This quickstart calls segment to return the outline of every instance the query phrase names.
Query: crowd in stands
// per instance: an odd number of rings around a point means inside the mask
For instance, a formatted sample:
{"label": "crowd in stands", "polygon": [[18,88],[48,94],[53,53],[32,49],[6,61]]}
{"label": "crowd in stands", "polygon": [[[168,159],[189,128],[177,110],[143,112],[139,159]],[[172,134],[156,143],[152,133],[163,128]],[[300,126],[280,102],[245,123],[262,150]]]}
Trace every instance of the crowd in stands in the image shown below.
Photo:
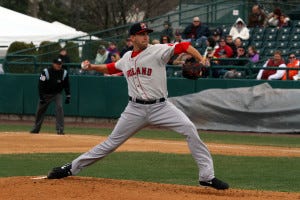
{"label": "crowd in stands", "polygon": [[[266,67],[299,67],[299,61],[297,58],[296,52],[288,51],[283,52],[279,50],[276,43],[275,47],[271,41],[273,33],[277,33],[291,30],[292,22],[290,18],[282,12],[279,8],[275,8],[272,12],[268,13],[259,5],[254,5],[248,19],[248,24],[240,16],[232,23],[231,27],[220,27],[211,29],[197,16],[193,17],[191,23],[181,29],[173,29],[171,22],[166,21],[162,24],[163,28],[158,38],[152,38],[151,44],[179,43],[183,41],[189,41],[195,47],[196,47],[203,56],[206,69],[202,70],[202,77],[207,77],[211,75],[216,78],[250,78],[274,80],[274,79],[283,80],[293,80],[298,73],[298,70],[286,70],[266,69]],[[127,52],[132,49],[132,43],[128,37],[124,42],[125,45],[121,51],[119,51],[115,42],[109,42],[108,46],[100,45],[95,58],[95,63],[99,64],[115,62]],[[181,54],[170,59],[168,65],[180,66],[187,62],[190,62],[190,55],[186,54]],[[252,66],[256,64],[260,68],[253,70],[249,75],[249,70],[239,66]],[[281,47],[287,47],[287,42],[281,41]],[[211,69],[212,73],[208,73],[210,66],[218,66]],[[265,36],[258,37],[262,32],[266,32]],[[269,53],[263,54],[264,49],[267,49]],[[289,59],[284,58],[289,55]],[[300,36],[300,27],[299,29],[299,38]],[[123,74],[117,74],[118,77]],[[271,30],[274,32],[267,32]]]}

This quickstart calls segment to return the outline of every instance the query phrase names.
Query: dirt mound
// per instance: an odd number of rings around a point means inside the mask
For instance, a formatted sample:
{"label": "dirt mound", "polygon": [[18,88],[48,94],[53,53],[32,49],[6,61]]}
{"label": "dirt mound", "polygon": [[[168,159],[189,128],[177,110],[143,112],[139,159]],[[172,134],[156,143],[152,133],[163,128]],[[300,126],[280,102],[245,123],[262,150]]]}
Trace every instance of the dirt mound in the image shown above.
{"label": "dirt mound", "polygon": [[216,200],[238,200],[242,199],[253,200],[266,200],[270,199],[275,200],[285,200],[300,199],[299,193],[288,193],[264,191],[255,191],[231,189],[224,191],[218,191],[210,188],[153,183],[122,180],[118,180],[95,178],[73,177],[57,180],[51,180],[45,179],[37,180],[31,179],[34,177],[14,177],[10,178],[0,178],[0,183],[1,191],[0,198],[7,200],[19,200],[23,199],[30,200],[51,200],[55,199],[60,200],[85,200],[89,199],[93,200],[97,199],[114,200],[155,200],[159,199],[168,200],[182,200],[186,199],[191,200],[195,199]]}

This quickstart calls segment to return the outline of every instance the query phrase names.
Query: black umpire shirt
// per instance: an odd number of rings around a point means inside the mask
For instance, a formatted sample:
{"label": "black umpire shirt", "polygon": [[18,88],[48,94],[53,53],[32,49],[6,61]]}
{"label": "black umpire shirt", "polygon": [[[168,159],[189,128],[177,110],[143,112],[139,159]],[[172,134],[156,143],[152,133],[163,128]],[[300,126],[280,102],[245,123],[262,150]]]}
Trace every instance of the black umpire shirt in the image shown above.
{"label": "black umpire shirt", "polygon": [[66,95],[70,95],[70,90],[69,77],[67,72],[68,71],[64,69],[58,70],[54,70],[53,67],[50,67],[43,70],[40,76],[39,83],[39,95],[42,100],[45,94],[56,94],[61,93],[64,88]]}

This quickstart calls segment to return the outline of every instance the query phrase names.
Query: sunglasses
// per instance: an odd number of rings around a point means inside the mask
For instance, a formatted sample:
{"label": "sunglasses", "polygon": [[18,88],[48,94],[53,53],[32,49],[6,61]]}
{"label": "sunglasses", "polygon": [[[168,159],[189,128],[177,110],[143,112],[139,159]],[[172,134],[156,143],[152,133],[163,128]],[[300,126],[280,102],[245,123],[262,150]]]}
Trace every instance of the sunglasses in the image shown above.
{"label": "sunglasses", "polygon": [[295,58],[295,56],[290,56],[289,59],[291,59]]}

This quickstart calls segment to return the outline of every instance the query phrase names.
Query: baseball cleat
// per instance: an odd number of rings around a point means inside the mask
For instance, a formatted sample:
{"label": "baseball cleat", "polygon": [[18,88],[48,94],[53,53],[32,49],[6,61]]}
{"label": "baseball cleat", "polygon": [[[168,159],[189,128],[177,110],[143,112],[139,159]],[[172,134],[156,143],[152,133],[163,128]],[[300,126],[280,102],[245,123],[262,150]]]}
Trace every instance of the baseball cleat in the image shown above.
{"label": "baseball cleat", "polygon": [[51,170],[48,174],[47,177],[49,179],[59,179],[69,176],[73,175],[72,174],[70,170],[71,170],[71,164],[69,163],[67,164],[66,164],[61,167],[56,167]]}
{"label": "baseball cleat", "polygon": [[214,188],[218,190],[224,190],[229,188],[229,185],[226,183],[216,178],[214,178],[210,181],[199,181],[199,184],[202,186],[206,186]]}
{"label": "baseball cleat", "polygon": [[31,134],[38,134],[40,132],[38,131],[33,129],[33,130],[30,131]]}

